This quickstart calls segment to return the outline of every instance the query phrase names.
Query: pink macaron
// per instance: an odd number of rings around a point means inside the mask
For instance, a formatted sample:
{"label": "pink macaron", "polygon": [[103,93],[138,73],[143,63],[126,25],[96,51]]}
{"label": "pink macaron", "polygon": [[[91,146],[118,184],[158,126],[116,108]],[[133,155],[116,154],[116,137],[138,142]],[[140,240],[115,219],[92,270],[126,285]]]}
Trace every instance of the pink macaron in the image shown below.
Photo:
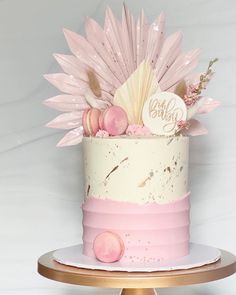
{"label": "pink macaron", "polygon": [[123,241],[118,234],[108,231],[98,234],[94,241],[93,248],[95,256],[99,261],[107,263],[118,261],[121,259],[124,253],[124,249],[125,249]]}
{"label": "pink macaron", "polygon": [[90,108],[90,109],[85,110],[83,114],[82,121],[83,126],[85,135],[88,136],[95,136],[99,129],[99,118],[101,114],[101,111],[98,109],[94,108]]}
{"label": "pink macaron", "polygon": [[121,107],[117,106],[112,106],[108,108],[100,115],[99,119],[99,123],[100,129],[105,130],[111,135],[115,136],[118,135],[124,134],[127,128],[128,124],[128,118],[126,113]]}

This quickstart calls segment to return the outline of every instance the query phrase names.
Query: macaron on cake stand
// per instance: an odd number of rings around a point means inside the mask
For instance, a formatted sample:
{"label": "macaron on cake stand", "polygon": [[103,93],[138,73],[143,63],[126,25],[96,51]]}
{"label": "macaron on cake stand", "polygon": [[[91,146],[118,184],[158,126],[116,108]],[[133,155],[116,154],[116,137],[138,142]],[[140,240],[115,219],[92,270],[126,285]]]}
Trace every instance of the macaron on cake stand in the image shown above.
{"label": "macaron on cake stand", "polygon": [[[69,130],[57,145],[61,147],[79,144],[85,135],[87,141],[104,143],[114,137],[118,140],[122,138],[130,142],[129,137],[143,143],[148,138],[154,139],[155,143],[164,138],[167,143],[158,153],[170,156],[165,147],[173,140],[180,141],[187,136],[194,136],[206,134],[207,130],[199,121],[192,118],[196,114],[205,114],[216,108],[220,102],[205,97],[201,95],[213,75],[212,66],[218,59],[211,60],[205,73],[192,73],[198,62],[199,50],[195,49],[185,53],[181,50],[182,33],[178,32],[165,38],[165,18],[162,13],[150,26],[143,12],[136,21],[124,4],[121,21],[116,19],[111,10],[107,8],[104,28],[88,17],[86,21],[86,38],[68,30],[63,30],[72,55],[54,54],[64,73],[49,74],[44,77],[64,93],[48,99],[44,102],[48,107],[64,112],[47,124],[48,127]],[[147,260],[147,246],[137,245],[135,254],[128,255],[124,232],[126,223],[119,234],[113,229],[109,227],[100,233],[95,231],[86,250],[86,244],[69,247],[45,254],[39,259],[38,270],[41,275],[54,280],[73,284],[111,288],[124,288],[121,294],[144,294],[148,295],[155,294],[154,288],[168,287],[207,282],[229,276],[235,272],[235,257],[231,254],[212,247],[190,243],[188,239],[189,215],[185,214],[187,227],[181,242],[176,242],[179,236],[172,234],[166,237],[166,229],[160,228],[164,235],[153,235],[154,242],[150,247],[152,251]],[[160,197],[159,189],[151,191],[153,199],[132,200],[131,205],[148,205],[161,206],[161,202],[173,203],[177,198],[168,200],[165,193]],[[85,195],[90,199],[96,198],[96,189],[89,195],[92,186],[89,184]],[[125,196],[124,202],[119,198],[126,193],[120,193],[117,200],[126,206],[130,195]],[[150,225],[149,208],[145,230],[149,231],[156,219]],[[144,187],[153,176],[153,171],[138,187]],[[136,218],[135,225],[136,234],[143,225]],[[113,172],[117,172],[119,165],[117,165],[106,175],[107,180]],[[158,223],[167,225],[171,215],[163,223],[163,213]],[[139,192],[135,183],[136,192],[131,195],[139,199]],[[143,149],[135,158],[135,162],[143,156]],[[149,195],[150,187],[148,192],[142,190],[142,197]],[[180,245],[184,251],[177,255],[179,248],[175,245]],[[99,201],[103,201],[104,192],[99,195]],[[164,171],[171,174],[171,168],[167,167]],[[107,193],[111,194],[113,188],[111,185]],[[102,174],[95,171],[94,178]],[[123,164],[129,158],[127,157],[119,163]],[[128,170],[128,176],[136,172]],[[141,231],[140,242],[145,233]],[[121,186],[130,184],[120,182]],[[142,163],[136,170],[142,169]],[[173,243],[169,248],[166,243]],[[178,171],[184,170],[182,165]],[[187,184],[186,180],[179,183]],[[173,194],[177,191],[173,188]],[[169,257],[180,257],[174,259]],[[137,258],[134,262],[133,257]]]}

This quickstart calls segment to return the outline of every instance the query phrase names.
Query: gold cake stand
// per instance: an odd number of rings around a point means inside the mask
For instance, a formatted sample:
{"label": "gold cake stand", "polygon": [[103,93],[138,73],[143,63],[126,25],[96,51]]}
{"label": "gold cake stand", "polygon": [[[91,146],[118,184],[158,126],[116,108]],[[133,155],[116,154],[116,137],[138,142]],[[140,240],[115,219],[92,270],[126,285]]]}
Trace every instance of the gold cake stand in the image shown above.
{"label": "gold cake stand", "polygon": [[45,254],[38,259],[38,272],[43,276],[49,279],[66,283],[79,285],[99,287],[110,288],[122,288],[121,295],[152,295],[156,294],[154,288],[161,288],[195,284],[203,283],[221,279],[236,273],[236,257],[227,251],[221,250],[221,259],[215,263],[200,267],[187,270],[153,272],[149,273],[141,272],[124,272],[93,270],[72,267],[63,265],[53,260],[53,251]]}

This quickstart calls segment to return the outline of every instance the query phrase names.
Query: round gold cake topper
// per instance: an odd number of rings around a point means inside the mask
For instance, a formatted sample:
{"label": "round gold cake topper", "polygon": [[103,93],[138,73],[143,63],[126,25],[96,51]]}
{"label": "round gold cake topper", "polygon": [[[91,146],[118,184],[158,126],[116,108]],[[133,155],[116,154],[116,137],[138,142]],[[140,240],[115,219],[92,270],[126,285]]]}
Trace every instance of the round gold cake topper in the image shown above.
{"label": "round gold cake topper", "polygon": [[145,126],[149,128],[152,133],[158,135],[174,135],[178,129],[178,121],[185,121],[187,116],[187,109],[185,104],[182,98],[173,93],[167,92],[158,92],[153,95],[145,102],[142,115],[143,122]]}

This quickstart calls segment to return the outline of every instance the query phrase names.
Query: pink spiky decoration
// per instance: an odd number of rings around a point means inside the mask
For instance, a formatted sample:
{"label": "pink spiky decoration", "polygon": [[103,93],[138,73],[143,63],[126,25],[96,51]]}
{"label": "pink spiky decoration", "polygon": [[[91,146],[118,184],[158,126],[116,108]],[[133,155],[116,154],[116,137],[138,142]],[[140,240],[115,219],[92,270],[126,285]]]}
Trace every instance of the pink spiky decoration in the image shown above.
{"label": "pink spiky decoration", "polygon": [[[93,71],[97,78],[100,85],[100,96],[96,97],[96,107],[102,109],[106,105],[111,105],[116,89],[123,84],[144,60],[149,61],[153,68],[158,82],[162,91],[174,91],[177,84],[182,80],[188,78],[198,63],[199,49],[195,49],[185,53],[181,52],[182,35],[181,32],[177,32],[165,38],[165,18],[162,13],[153,23],[149,25],[143,11],[136,21],[124,4],[121,21],[115,18],[110,8],[107,8],[105,19],[104,29],[91,18],[87,18],[85,23],[86,37],[77,34],[65,29],[64,32],[68,45],[73,55],[69,55],[55,54],[54,56],[64,71],[64,73],[49,74],[44,76],[48,81],[60,90],[63,94],[47,99],[44,103],[48,106],[57,110],[64,112],[46,125],[50,128],[71,129],[56,146],[65,146],[74,145],[80,143],[83,137],[82,116],[84,110],[90,107],[85,97],[91,91],[89,84],[88,71]],[[200,112],[204,112],[203,105]]]}

